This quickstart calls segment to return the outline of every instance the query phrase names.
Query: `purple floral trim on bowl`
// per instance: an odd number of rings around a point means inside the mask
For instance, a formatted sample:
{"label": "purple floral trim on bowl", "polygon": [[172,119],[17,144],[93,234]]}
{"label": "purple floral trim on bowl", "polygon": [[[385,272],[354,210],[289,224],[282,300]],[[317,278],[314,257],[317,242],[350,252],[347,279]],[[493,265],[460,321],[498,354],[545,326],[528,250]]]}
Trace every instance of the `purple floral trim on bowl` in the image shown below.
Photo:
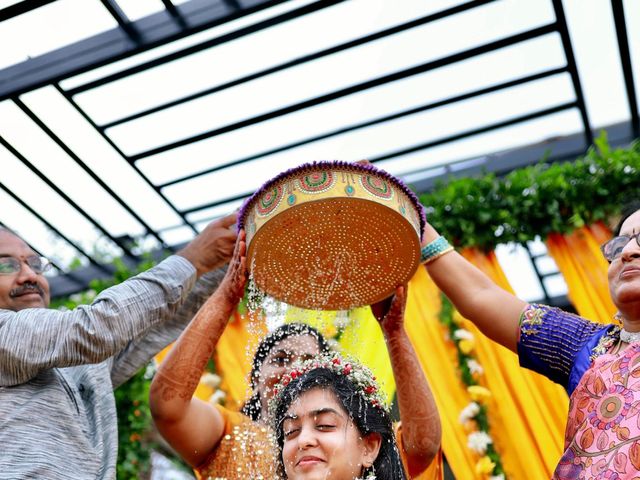
{"label": "purple floral trim on bowl", "polygon": [[264,184],[252,195],[244,202],[238,213],[238,229],[244,228],[246,215],[253,203],[264,194],[271,185],[291,176],[298,176],[306,170],[311,170],[335,168],[343,168],[358,172],[375,174],[389,181],[395,185],[408,196],[412,204],[419,214],[420,220],[420,237],[426,223],[426,215],[425,210],[415,193],[396,177],[383,170],[378,168],[371,164],[361,164],[350,162],[335,160],[337,161],[316,161],[308,163],[286,170]]}

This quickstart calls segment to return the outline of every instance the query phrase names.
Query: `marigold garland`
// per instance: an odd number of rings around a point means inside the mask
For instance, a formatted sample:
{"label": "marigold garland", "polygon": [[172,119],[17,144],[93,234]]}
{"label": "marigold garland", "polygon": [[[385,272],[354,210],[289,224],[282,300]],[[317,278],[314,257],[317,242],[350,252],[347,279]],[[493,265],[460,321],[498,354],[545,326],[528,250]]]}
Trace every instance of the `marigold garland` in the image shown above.
{"label": "marigold garland", "polygon": [[504,480],[506,477],[499,454],[496,450],[489,432],[489,421],[486,403],[491,396],[491,391],[479,384],[478,379],[483,373],[482,367],[474,356],[473,352],[475,341],[473,334],[460,326],[459,315],[447,297],[441,293],[441,310],[439,316],[440,322],[447,328],[449,337],[456,347],[459,371],[461,380],[466,387],[472,402],[461,411],[459,420],[468,433],[468,447],[480,457],[477,462],[475,468],[477,475],[488,476],[492,480]]}

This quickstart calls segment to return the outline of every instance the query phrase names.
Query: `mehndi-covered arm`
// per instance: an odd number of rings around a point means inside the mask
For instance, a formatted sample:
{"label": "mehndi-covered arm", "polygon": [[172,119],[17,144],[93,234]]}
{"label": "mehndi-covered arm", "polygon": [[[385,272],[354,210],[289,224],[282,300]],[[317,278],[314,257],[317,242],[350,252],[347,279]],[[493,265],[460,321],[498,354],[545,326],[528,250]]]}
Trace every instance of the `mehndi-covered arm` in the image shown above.
{"label": "mehndi-covered arm", "polygon": [[426,469],[436,456],[440,448],[441,438],[441,423],[433,395],[421,367],[417,356],[404,326],[404,313],[407,295],[407,286],[397,287],[394,297],[389,300],[372,306],[372,311],[380,323],[390,357],[397,391],[397,398],[402,426],[402,444],[410,476],[414,477]]}
{"label": "mehndi-covered arm", "polygon": [[224,430],[224,420],[220,412],[211,405],[196,398],[192,398],[201,376],[224,330],[233,311],[242,297],[246,281],[244,232],[240,232],[234,255],[224,278],[219,287],[200,309],[192,321],[178,339],[170,352],[160,366],[151,385],[150,396],[150,404],[153,417],[160,433],[185,460],[194,467],[200,465],[220,441]]}
{"label": "mehndi-covered arm", "polygon": [[226,270],[226,266],[202,275],[191,290],[183,303],[177,310],[174,316],[148,330],[143,336],[129,343],[126,348],[110,359],[112,385],[115,389],[130,378],[145,365],[161,350],[170,343],[176,340],[180,334],[194,317],[198,310],[213,293],[224,277]]}

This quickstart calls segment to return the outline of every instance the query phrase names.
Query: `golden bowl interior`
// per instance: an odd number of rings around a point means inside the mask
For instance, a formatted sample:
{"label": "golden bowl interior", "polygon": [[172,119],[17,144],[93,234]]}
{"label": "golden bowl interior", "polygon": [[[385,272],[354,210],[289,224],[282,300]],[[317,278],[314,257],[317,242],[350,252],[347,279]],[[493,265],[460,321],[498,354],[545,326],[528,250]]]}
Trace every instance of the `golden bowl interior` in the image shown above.
{"label": "golden bowl interior", "polygon": [[407,283],[419,265],[419,237],[415,227],[401,213],[379,202],[353,197],[332,197],[310,201],[282,210],[261,226],[249,240],[247,261],[253,280],[259,288],[279,300],[298,307],[320,310],[345,310],[377,302],[393,294],[397,286]]}

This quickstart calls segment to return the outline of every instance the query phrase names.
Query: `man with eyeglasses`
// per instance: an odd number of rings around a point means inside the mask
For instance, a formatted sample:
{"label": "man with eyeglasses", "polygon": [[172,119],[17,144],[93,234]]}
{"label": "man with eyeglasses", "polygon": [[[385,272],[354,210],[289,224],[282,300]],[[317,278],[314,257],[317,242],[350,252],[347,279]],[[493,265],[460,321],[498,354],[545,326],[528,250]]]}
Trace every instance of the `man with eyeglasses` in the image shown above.
{"label": "man with eyeglasses", "polygon": [[113,390],[132,376],[158,352],[177,337],[222,279],[225,272],[221,269],[231,257],[237,236],[233,228],[237,216],[231,215],[211,223],[182,250],[148,271],[100,293],[91,304],[67,311],[49,309],[49,286],[44,273],[50,265],[13,232],[0,227],[0,479],[115,479],[117,452],[117,421]]}

